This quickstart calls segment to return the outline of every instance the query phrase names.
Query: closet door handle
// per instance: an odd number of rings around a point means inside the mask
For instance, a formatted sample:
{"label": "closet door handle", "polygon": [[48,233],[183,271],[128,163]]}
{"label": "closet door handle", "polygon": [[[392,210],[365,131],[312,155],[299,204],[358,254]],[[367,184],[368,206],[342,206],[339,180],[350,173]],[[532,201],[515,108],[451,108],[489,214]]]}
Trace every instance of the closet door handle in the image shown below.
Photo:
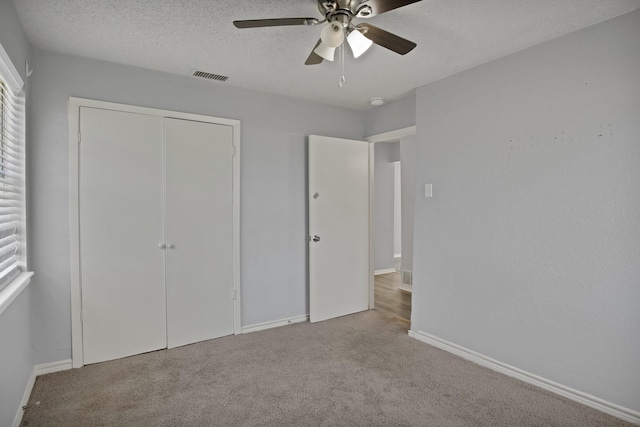
{"label": "closet door handle", "polygon": [[175,246],[172,244],[167,244],[166,247],[168,249],[173,249]]}
{"label": "closet door handle", "polygon": [[166,248],[166,244],[162,243],[159,243],[158,246],[160,249],[164,249]]}

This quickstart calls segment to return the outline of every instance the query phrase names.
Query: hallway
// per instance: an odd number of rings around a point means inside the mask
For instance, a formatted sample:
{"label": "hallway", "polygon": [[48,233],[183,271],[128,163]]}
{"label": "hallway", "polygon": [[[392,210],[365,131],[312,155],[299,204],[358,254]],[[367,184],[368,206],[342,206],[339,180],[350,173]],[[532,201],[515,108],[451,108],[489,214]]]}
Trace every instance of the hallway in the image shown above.
{"label": "hallway", "polygon": [[386,315],[410,324],[411,314],[411,294],[406,292],[400,291],[399,287],[401,283],[401,274],[397,272],[375,275],[374,305],[374,309]]}

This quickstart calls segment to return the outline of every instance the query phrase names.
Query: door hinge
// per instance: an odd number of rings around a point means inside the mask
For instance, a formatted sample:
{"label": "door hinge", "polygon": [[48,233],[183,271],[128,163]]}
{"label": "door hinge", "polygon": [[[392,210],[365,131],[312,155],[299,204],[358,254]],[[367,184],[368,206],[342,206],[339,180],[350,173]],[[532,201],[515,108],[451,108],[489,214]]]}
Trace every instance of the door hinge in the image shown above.
{"label": "door hinge", "polygon": [[237,296],[237,293],[235,289],[232,289],[231,292],[231,298],[232,300],[236,300]]}
{"label": "door hinge", "polygon": [[232,157],[235,157],[236,153],[236,146],[234,145],[230,146],[232,147]]}
{"label": "door hinge", "polygon": [[78,132],[78,144],[82,143],[81,142],[81,132]]}

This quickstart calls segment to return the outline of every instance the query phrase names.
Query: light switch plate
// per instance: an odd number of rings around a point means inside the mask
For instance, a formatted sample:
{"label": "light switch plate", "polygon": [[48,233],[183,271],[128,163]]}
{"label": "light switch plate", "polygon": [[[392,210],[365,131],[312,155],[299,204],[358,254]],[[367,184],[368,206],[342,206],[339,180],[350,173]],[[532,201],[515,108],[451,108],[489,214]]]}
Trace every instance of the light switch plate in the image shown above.
{"label": "light switch plate", "polygon": [[425,184],[425,197],[432,197],[432,185],[430,182],[429,184]]}

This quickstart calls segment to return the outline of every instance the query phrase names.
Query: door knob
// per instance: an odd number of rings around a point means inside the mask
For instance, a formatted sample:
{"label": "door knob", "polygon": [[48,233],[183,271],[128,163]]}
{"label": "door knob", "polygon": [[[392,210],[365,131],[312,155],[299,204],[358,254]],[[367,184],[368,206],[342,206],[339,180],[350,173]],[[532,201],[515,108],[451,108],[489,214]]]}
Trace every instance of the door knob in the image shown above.
{"label": "door knob", "polygon": [[316,242],[320,241],[320,237],[318,235],[314,235],[312,239],[315,243]]}
{"label": "door knob", "polygon": [[173,249],[175,246],[172,244],[168,244],[167,243],[166,248],[171,249]]}
{"label": "door knob", "polygon": [[167,246],[163,243],[159,243],[158,246],[160,249],[165,249],[166,247]]}

